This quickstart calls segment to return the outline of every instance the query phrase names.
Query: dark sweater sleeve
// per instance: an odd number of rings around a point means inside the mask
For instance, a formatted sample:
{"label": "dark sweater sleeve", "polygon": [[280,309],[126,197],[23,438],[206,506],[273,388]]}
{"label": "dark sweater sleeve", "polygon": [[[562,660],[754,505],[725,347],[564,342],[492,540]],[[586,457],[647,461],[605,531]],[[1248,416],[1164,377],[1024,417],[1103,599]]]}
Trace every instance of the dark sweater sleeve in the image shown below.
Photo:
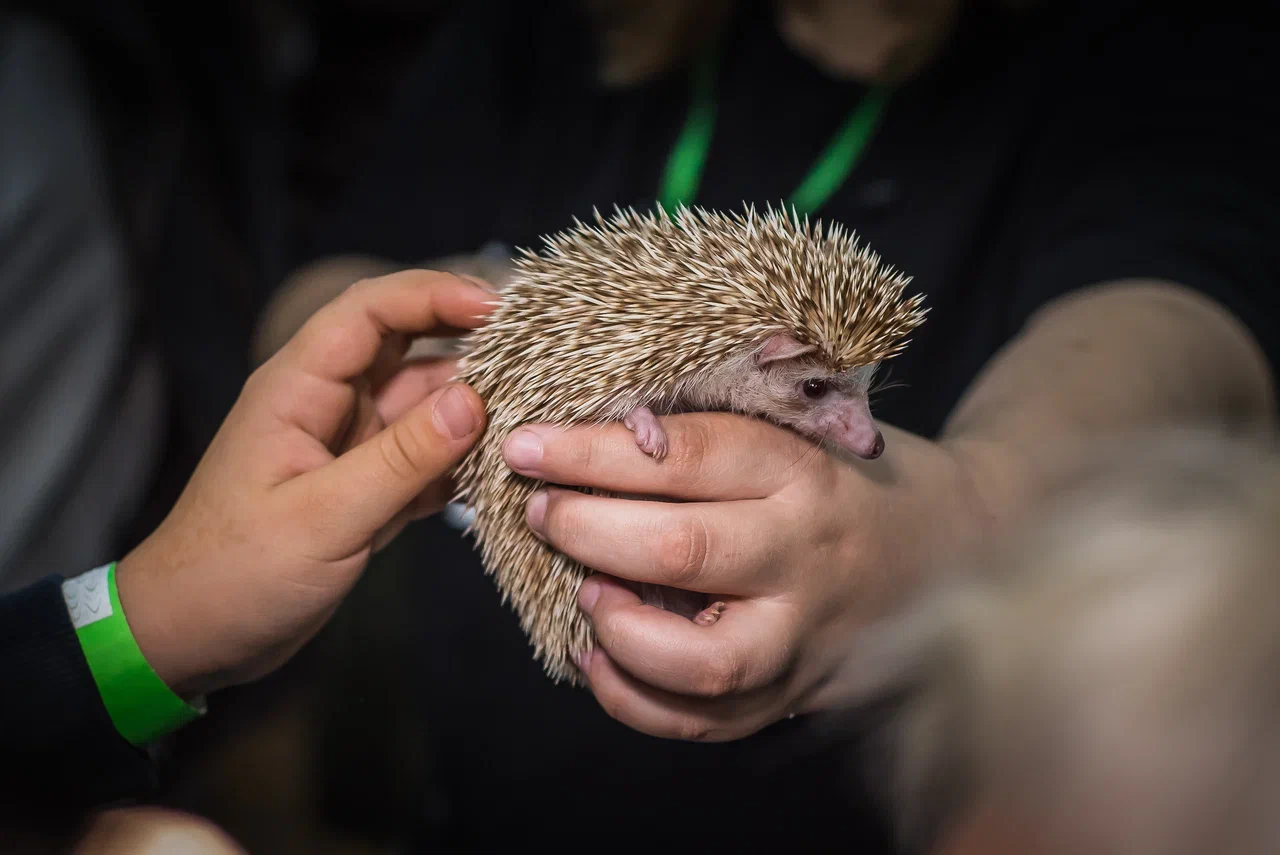
{"label": "dark sweater sleeve", "polygon": [[61,577],[51,576],[0,599],[0,804],[24,812],[53,812],[76,811],[143,796],[157,783],[150,755],[132,746],[117,732],[102,701],[86,661],[61,592]]}

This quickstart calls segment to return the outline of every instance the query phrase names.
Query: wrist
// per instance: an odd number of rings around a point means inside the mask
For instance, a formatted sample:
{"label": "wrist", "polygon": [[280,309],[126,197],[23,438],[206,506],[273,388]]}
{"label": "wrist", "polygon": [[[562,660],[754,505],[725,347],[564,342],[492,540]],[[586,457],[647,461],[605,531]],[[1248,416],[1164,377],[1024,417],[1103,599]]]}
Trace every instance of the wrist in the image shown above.
{"label": "wrist", "polygon": [[903,488],[896,515],[909,565],[922,573],[942,562],[952,562],[961,554],[985,543],[999,525],[995,496],[1003,482],[1004,471],[996,461],[988,458],[988,449],[928,440],[913,434],[887,428],[886,444],[894,449],[897,460],[893,480]]}
{"label": "wrist", "polygon": [[940,443],[966,474],[973,487],[974,495],[987,520],[988,537],[1001,534],[1054,490],[1054,485],[1091,449],[1086,439],[1056,437],[1051,441],[1043,436],[1028,444],[1009,439],[998,439],[967,433],[944,438]]}
{"label": "wrist", "polygon": [[987,540],[1003,528],[1012,509],[1019,506],[1022,494],[1019,471],[1016,457],[1007,446],[997,442],[967,438],[944,438],[938,443],[956,467],[959,477],[966,486],[967,513],[980,530],[982,539]]}
{"label": "wrist", "polygon": [[148,558],[147,543],[117,562],[116,576],[120,600],[139,650],[161,681],[180,697],[190,699],[210,691],[196,656],[189,649],[189,643],[199,635],[184,607],[173,595],[172,582],[162,574],[152,572]]}
{"label": "wrist", "polygon": [[913,521],[909,538],[918,550],[917,566],[925,576],[947,573],[965,564],[988,543],[999,528],[1000,520],[990,479],[1003,474],[994,464],[989,470],[986,459],[977,449],[957,448],[941,443],[930,442],[926,453],[920,455],[919,489],[911,513]]}
{"label": "wrist", "polygon": [[203,698],[196,698],[194,705],[176,695],[154,670],[138,646],[119,595],[117,563],[111,563],[64,581],[61,590],[87,666],[105,708],[120,735],[134,745],[140,747],[180,727],[204,713]]}
{"label": "wrist", "polygon": [[863,526],[851,526],[845,556],[849,566],[865,566],[868,561],[895,568],[888,578],[884,597],[868,597],[864,578],[855,583],[851,602],[856,613],[870,607],[877,619],[917,597],[921,585],[930,586],[938,577],[966,564],[989,540],[999,524],[987,491],[985,455],[979,460],[978,449],[957,448],[882,424],[887,450],[881,462],[856,475],[855,491],[864,493],[868,476],[881,487],[875,505],[877,533],[869,538]]}

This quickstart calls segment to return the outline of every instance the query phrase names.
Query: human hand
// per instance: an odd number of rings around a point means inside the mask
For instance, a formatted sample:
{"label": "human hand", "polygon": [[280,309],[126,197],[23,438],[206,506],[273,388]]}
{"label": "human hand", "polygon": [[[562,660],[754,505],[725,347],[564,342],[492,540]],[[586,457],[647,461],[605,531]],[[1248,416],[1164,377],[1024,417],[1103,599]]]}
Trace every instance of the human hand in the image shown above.
{"label": "human hand", "polygon": [[[556,484],[594,487],[625,494],[669,497],[680,503],[605,498],[554,487],[531,497],[527,516],[532,529],[556,548],[597,571],[579,589],[578,602],[595,630],[599,645],[581,667],[598,702],[612,717],[644,733],[670,738],[723,741],[744,737],[788,715],[825,709],[830,700],[827,682],[837,671],[858,628],[881,617],[910,591],[939,553],[980,536],[986,522],[962,458],[943,447],[885,426],[886,452],[879,460],[850,463],[828,455],[795,434],[762,421],[724,414],[688,414],[662,419],[671,450],[659,463],[637,449],[634,436],[621,425],[568,429],[531,425],[512,433],[503,450],[515,472]],[[634,583],[648,583],[708,593],[728,604],[718,621],[709,628],[641,602]],[[521,459],[516,439],[527,431],[537,439]]]}
{"label": "human hand", "polygon": [[[393,273],[400,267],[385,259],[371,256],[351,255],[318,259],[300,267],[291,273],[275,292],[261,315],[252,343],[252,358],[255,365],[264,362],[285,344],[316,311],[358,281]],[[505,287],[514,269],[514,262],[497,242],[488,244],[477,253],[463,253],[427,261],[420,265],[422,269],[451,273],[472,281],[480,287],[499,292]],[[437,337],[417,342],[410,356],[445,355],[451,351],[447,337]]]}
{"label": "human hand", "polygon": [[168,518],[116,568],[120,600],[142,652],[158,675],[179,695],[192,696],[262,676],[280,666],[320,629],[355,583],[373,551],[390,541],[408,522],[440,510],[452,495],[444,476],[481,435],[485,422],[483,405],[473,390],[460,384],[444,385],[456,368],[451,360],[404,360],[412,338],[420,334],[453,335],[481,324],[493,295],[445,272],[408,271],[358,283],[317,312],[279,352],[253,373]]}

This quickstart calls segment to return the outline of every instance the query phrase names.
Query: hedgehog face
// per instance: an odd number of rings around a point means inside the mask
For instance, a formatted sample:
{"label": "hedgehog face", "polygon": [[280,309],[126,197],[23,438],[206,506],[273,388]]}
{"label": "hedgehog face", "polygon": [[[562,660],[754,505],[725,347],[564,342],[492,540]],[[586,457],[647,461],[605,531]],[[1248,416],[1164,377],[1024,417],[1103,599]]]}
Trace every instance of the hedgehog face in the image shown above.
{"label": "hedgehog face", "polygon": [[879,364],[873,363],[842,372],[824,364],[813,348],[802,345],[794,338],[782,334],[771,337],[757,353],[739,381],[735,396],[738,409],[766,416],[816,441],[833,444],[860,458],[875,459],[884,451],[883,436],[876,426],[869,410],[869,386]]}

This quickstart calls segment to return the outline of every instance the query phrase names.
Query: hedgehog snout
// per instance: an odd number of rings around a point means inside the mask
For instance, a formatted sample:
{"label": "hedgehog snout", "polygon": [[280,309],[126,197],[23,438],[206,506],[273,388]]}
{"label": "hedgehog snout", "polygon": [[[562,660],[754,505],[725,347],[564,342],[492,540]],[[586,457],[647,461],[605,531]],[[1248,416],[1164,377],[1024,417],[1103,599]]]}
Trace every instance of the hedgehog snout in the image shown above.
{"label": "hedgehog snout", "polygon": [[864,396],[846,398],[830,403],[825,433],[826,440],[861,458],[871,460],[881,456],[885,446],[883,436],[874,421]]}

